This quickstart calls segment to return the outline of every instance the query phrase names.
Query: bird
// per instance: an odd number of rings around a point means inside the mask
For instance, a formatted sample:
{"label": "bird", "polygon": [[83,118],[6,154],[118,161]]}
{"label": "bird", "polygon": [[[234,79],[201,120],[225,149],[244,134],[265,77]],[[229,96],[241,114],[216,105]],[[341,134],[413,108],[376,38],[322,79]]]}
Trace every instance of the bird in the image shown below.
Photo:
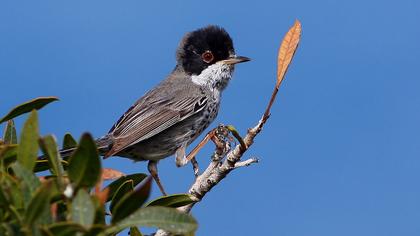
{"label": "bird", "polygon": [[107,134],[96,140],[99,153],[105,157],[117,156],[131,159],[135,161],[148,161],[148,171],[155,181],[163,195],[167,195],[158,175],[157,163],[161,160],[175,154],[176,166],[184,166],[188,161],[186,157],[186,149],[212,122],[218,114],[222,93],[232,78],[234,70],[236,64],[251,61],[248,57],[236,55],[231,37],[224,28],[214,25],[210,25],[205,27],[186,33],[180,42],[176,51],[176,65],[172,72],[162,81],[158,85],[147,92],[130,107],[118,120],[112,127]]}

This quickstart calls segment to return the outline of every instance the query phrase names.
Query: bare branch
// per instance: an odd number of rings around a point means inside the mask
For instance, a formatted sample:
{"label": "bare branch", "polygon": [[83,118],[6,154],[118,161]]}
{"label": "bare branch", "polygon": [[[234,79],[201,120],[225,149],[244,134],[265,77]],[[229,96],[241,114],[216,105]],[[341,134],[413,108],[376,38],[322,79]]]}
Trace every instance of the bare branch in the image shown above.
{"label": "bare branch", "polygon": [[[189,194],[196,200],[201,201],[206,194],[233,170],[240,167],[247,166],[258,162],[258,159],[253,158],[243,161],[239,161],[243,155],[250,147],[253,143],[255,138],[261,131],[266,122],[270,116],[271,108],[274,102],[280,86],[299,43],[301,31],[301,25],[299,21],[296,21],[284,38],[280,47],[278,57],[278,62],[277,81],[268,104],[263,115],[259,121],[254,127],[250,128],[243,139],[239,135],[237,131],[231,126],[220,125],[216,128],[209,132],[206,136],[192,152],[188,155],[190,160],[195,157],[199,150],[210,140],[211,140],[217,145],[211,159],[212,160],[204,172],[196,178],[189,190]],[[231,150],[229,138],[231,132],[240,143]],[[177,208],[183,212],[190,212],[193,206],[197,203]],[[157,230],[156,236],[170,235],[162,230]]]}
{"label": "bare branch", "polygon": [[244,167],[249,166],[252,164],[260,162],[259,161],[259,159],[257,158],[251,158],[249,159],[248,159],[244,161],[240,161],[235,163],[234,168]]}

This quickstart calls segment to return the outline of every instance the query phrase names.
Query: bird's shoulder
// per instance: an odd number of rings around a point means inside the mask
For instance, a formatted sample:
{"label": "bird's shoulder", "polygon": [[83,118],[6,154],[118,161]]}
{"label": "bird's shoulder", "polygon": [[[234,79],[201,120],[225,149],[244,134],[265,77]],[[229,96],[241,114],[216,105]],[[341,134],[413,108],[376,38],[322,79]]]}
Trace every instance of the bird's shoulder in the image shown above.
{"label": "bird's shoulder", "polygon": [[186,97],[194,97],[199,96],[202,94],[206,95],[206,91],[205,87],[196,84],[192,82],[191,78],[188,74],[182,73],[173,73],[151,90],[142,97],[135,103],[141,103],[142,101],[146,102],[147,101],[151,101],[163,99],[169,99],[173,100],[182,99]]}
{"label": "bird's shoulder", "polygon": [[138,119],[142,117],[150,117],[150,113],[157,115],[162,112],[173,111],[180,114],[181,116],[195,112],[201,109],[206,105],[208,96],[208,91],[203,87],[192,82],[188,75],[181,73],[176,74],[172,74],[162,81],[156,86],[145,94],[132,105],[118,120],[109,131],[110,134],[127,125],[134,116]]}

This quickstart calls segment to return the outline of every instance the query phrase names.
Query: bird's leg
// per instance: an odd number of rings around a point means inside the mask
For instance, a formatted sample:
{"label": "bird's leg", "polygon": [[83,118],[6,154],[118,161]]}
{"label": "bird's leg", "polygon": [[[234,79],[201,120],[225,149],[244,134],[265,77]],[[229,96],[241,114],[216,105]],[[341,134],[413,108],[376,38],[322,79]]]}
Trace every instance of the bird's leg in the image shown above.
{"label": "bird's leg", "polygon": [[158,186],[163,195],[167,195],[164,189],[162,183],[161,185],[160,179],[158,175],[157,165],[157,161],[152,161],[151,159],[148,163],[148,170],[150,174],[151,174]]}
{"label": "bird's leg", "polygon": [[199,174],[199,168],[198,163],[195,157],[198,153],[204,146],[207,142],[211,140],[215,133],[214,130],[211,130],[211,131],[207,133],[203,140],[190,152],[186,158],[187,162],[190,161],[192,165],[195,177],[197,178]]}
{"label": "bird's leg", "polygon": [[185,142],[177,149],[175,154],[176,166],[179,167],[186,165],[188,163],[188,159],[186,157],[186,150],[187,142]]}
{"label": "bird's leg", "polygon": [[210,141],[212,141],[216,146],[217,150],[219,150],[220,155],[221,155],[226,152],[225,147],[226,147],[226,143],[225,139],[230,137],[229,136],[229,130],[225,125],[221,124],[220,125],[209,132],[207,134],[201,142],[189,153],[187,157],[186,156],[187,161],[190,160],[193,167],[195,177],[198,177],[199,170],[198,163],[195,158],[195,157],[204,145]]}
{"label": "bird's leg", "polygon": [[187,156],[187,160],[189,160],[193,159],[204,146],[207,142],[208,142],[214,137],[216,128],[207,133],[205,137],[200,142]]}
{"label": "bird's leg", "polygon": [[[186,150],[187,142],[185,142],[177,149],[175,154],[176,166],[179,167],[186,165],[188,163],[189,159],[187,159],[186,154]],[[195,177],[198,177],[199,168],[196,160],[194,156],[193,158],[192,156],[191,161],[193,168]]]}

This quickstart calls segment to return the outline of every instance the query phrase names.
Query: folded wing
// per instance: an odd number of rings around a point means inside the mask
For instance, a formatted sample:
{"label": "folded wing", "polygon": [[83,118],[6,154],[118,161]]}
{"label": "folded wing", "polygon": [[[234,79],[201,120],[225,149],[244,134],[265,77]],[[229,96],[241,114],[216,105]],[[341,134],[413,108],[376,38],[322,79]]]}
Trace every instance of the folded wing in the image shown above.
{"label": "folded wing", "polygon": [[112,148],[105,156],[106,157],[114,155],[128,147],[144,140],[148,139],[191,116],[203,110],[207,103],[207,99],[204,95],[198,98],[187,94],[183,94],[181,95],[168,97],[161,99],[155,99],[152,101],[146,101],[140,100],[123,115],[110,131],[114,140]]}

